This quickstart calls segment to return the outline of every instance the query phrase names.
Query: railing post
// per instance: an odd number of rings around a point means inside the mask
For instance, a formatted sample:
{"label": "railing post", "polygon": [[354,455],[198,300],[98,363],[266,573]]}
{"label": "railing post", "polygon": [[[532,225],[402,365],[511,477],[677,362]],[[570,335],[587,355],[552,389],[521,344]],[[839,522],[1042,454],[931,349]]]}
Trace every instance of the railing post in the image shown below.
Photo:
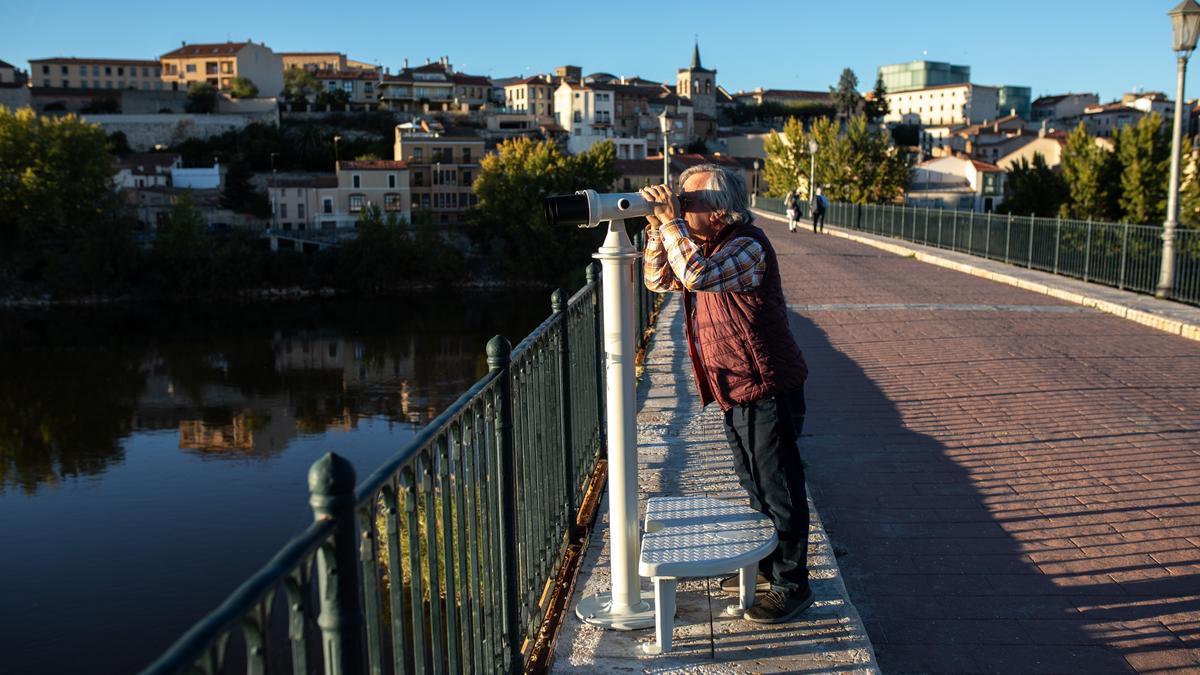
{"label": "railing post", "polygon": [[559,287],[551,294],[551,309],[554,314],[560,315],[560,367],[559,390],[560,428],[564,467],[566,534],[569,539],[574,539],[576,532],[576,517],[574,500],[576,487],[574,473],[575,465],[574,450],[572,443],[571,394],[569,336],[569,316],[567,312],[567,294]]}
{"label": "railing post", "polygon": [[362,635],[363,618],[359,600],[358,565],[358,534],[354,494],[356,479],[354,468],[348,460],[334,453],[328,453],[312,465],[308,474],[311,507],[316,521],[333,520],[336,524],[332,538],[320,548],[317,555],[320,608],[317,623],[323,633],[324,672],[330,675],[358,675],[365,672]]}
{"label": "railing post", "polygon": [[1004,262],[1009,263],[1010,261],[1010,252],[1011,230],[1013,215],[1010,211],[1007,218]]}
{"label": "railing post", "polygon": [[1123,290],[1125,283],[1127,260],[1129,224],[1124,222],[1123,227],[1120,268],[1118,289]]}
{"label": "railing post", "polygon": [[973,242],[974,218],[974,208],[969,213],[967,245],[966,252],[969,254],[974,255]]}
{"label": "railing post", "polygon": [[1034,235],[1034,228],[1036,223],[1036,219],[1032,213],[1029,217],[1029,227],[1027,265],[1027,269],[1032,269],[1032,259]]}
{"label": "railing post", "polygon": [[1054,256],[1053,269],[1053,273],[1058,274],[1059,270],[1059,261],[1061,237],[1061,215],[1056,218],[1056,230]]}
{"label": "railing post", "polygon": [[495,460],[499,475],[498,494],[499,529],[498,536],[502,549],[499,565],[502,593],[502,613],[504,666],[507,673],[517,673],[523,671],[521,648],[517,559],[515,452],[512,399],[512,382],[509,368],[511,360],[511,342],[498,334],[486,344],[487,360],[490,372],[497,373],[495,440],[496,453]]}
{"label": "railing post", "polygon": [[992,213],[990,210],[987,214],[986,223],[985,248],[984,255],[985,259],[990,259],[990,244],[992,229]]}
{"label": "railing post", "polygon": [[1083,272],[1083,281],[1087,282],[1089,278],[1090,259],[1093,225],[1090,217],[1087,223],[1087,230],[1085,246],[1085,262]]}
{"label": "railing post", "polygon": [[605,350],[602,329],[602,285],[599,278],[600,274],[600,265],[592,261],[585,269],[585,277],[587,284],[594,286],[592,309],[593,323],[593,337],[596,355],[596,362],[592,364],[596,381],[596,395],[598,432],[600,441],[599,452],[604,453],[607,444],[604,405],[605,407]]}
{"label": "railing post", "polygon": [[952,214],[952,245],[951,249],[957,251],[957,219],[958,209],[956,205]]}
{"label": "railing post", "polygon": [[945,209],[939,206],[938,212],[937,231],[937,244],[938,248],[942,248],[942,217]]}

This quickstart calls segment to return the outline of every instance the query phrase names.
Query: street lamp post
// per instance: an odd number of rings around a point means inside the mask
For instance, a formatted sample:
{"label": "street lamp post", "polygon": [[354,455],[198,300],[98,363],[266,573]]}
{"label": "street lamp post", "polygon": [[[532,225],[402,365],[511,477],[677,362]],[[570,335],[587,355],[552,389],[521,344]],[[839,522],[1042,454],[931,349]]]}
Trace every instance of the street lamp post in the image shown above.
{"label": "street lamp post", "polygon": [[754,175],[753,191],[752,198],[756,205],[756,203],[759,190],[759,170],[761,165],[760,160],[756,159],[753,161]]}
{"label": "street lamp post", "polygon": [[809,192],[809,202],[811,203],[814,197],[815,179],[815,156],[819,148],[819,143],[815,140],[809,140],[808,147],[810,153],[810,157]]}
{"label": "street lamp post", "polygon": [[659,119],[662,136],[663,174],[663,184],[669,186],[670,184],[669,159],[667,150],[670,127],[670,121],[668,115],[668,111],[665,106],[661,115],[660,113]]}
{"label": "street lamp post", "polygon": [[1173,290],[1175,271],[1175,240],[1179,209],[1179,193],[1184,93],[1187,62],[1200,36],[1200,5],[1194,0],[1185,0],[1168,12],[1173,27],[1173,48],[1177,55],[1177,87],[1173,125],[1172,148],[1167,214],[1162,235],[1163,244],[1160,279],[1156,291],[1156,298],[1166,298]]}
{"label": "street lamp post", "polygon": [[338,144],[342,137],[339,135],[335,135],[333,138],[334,147],[335,151],[335,164],[340,161],[339,150]]}

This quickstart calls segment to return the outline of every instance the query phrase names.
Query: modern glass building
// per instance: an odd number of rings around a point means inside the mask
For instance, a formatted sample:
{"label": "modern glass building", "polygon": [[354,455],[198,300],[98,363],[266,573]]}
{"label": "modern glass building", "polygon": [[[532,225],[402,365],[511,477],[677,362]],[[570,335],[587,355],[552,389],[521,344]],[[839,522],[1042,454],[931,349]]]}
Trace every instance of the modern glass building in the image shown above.
{"label": "modern glass building", "polygon": [[[909,63],[885,65],[878,69],[887,92],[892,93],[913,90],[942,85],[966,83],[970,81],[970,66],[956,65],[942,62],[922,61],[914,61]],[[1028,98],[1025,108],[1028,109]]]}
{"label": "modern glass building", "polygon": [[1014,109],[1018,116],[1025,120],[1031,120],[1031,105],[1032,99],[1030,87],[1001,85],[998,89],[998,117],[1008,116]]}

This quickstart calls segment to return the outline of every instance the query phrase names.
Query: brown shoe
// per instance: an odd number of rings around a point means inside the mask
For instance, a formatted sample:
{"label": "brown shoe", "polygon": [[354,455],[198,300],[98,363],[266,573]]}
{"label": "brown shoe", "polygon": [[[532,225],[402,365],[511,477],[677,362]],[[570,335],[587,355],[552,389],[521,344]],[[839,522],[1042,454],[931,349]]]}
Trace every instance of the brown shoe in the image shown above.
{"label": "brown shoe", "polygon": [[809,607],[814,603],[815,596],[812,590],[808,589],[804,594],[799,591],[787,592],[771,591],[758,599],[752,607],[745,612],[744,617],[748,621],[764,624],[775,624],[793,621]]}
{"label": "brown shoe", "polygon": [[[739,573],[721,579],[719,585],[722,592],[732,595],[738,595],[740,591]],[[756,587],[756,593],[766,593],[772,588],[769,579],[760,572],[757,574]]]}

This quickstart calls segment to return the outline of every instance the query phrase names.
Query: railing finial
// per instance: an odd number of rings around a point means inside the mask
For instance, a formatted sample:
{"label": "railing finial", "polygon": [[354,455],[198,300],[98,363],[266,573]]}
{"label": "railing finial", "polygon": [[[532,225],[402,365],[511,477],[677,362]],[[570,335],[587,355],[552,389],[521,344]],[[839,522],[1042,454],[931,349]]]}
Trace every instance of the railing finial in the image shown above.
{"label": "railing finial", "polygon": [[561,288],[556,288],[551,295],[551,311],[556,314],[562,312],[566,307],[567,302],[565,291]]}
{"label": "railing finial", "polygon": [[489,369],[493,371],[507,367],[511,360],[512,347],[510,341],[500,335],[496,335],[486,344],[487,361]]}

